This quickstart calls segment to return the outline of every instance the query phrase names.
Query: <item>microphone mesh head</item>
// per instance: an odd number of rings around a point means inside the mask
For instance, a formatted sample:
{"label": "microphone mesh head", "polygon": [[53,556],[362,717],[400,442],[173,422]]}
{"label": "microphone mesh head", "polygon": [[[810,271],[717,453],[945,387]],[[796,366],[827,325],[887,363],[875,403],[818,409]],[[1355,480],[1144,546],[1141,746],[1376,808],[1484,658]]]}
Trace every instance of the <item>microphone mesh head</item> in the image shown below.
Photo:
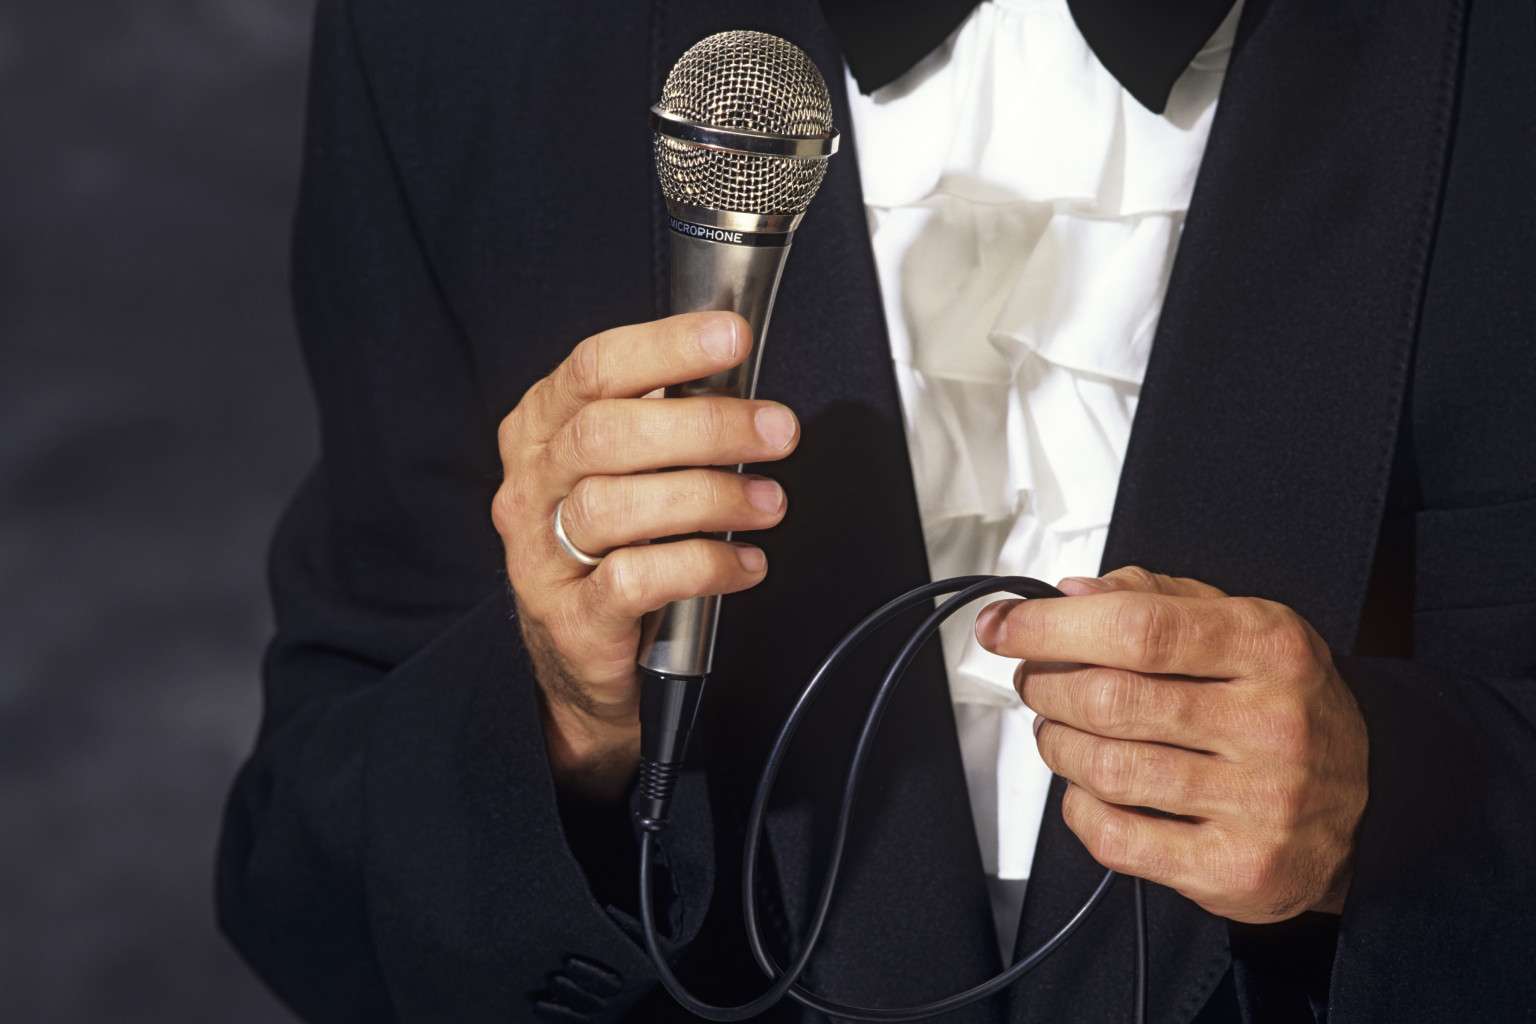
{"label": "microphone mesh head", "polygon": [[[709,35],[686,51],[669,72],[659,104],[664,111],[708,127],[742,129],[789,136],[817,135],[832,130],[832,108],[827,86],[817,67],[799,47],[771,34],[737,30]],[[798,214],[806,210],[826,173],[826,160],[722,152],[659,135],[654,136],[655,161],[663,192],[669,200],[699,207],[755,214]]]}

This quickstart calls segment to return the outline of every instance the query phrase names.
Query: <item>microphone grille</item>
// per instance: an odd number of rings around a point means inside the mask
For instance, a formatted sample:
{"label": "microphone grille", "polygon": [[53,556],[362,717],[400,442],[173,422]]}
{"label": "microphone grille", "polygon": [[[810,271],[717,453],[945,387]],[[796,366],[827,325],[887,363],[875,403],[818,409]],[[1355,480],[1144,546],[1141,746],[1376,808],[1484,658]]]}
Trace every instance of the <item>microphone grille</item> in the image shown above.
{"label": "microphone grille", "polygon": [[[832,107],[827,85],[815,64],[798,46],[771,34],[740,30],[717,33],[700,40],[680,57],[666,79],[659,105],[665,111],[704,126],[740,129],[787,136],[817,135],[832,130]],[[720,151],[659,135],[654,138],[655,163],[666,198],[693,206],[755,214],[799,214],[809,206],[825,174],[827,161]]]}

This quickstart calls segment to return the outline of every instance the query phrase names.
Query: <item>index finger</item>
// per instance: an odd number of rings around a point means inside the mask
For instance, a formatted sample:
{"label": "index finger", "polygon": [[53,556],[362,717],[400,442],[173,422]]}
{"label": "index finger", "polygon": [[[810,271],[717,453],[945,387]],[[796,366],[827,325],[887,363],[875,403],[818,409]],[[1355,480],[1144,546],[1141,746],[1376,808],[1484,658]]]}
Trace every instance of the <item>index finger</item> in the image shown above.
{"label": "index finger", "polygon": [[1113,591],[1131,591],[1156,593],[1174,596],[1219,598],[1227,596],[1223,591],[1202,581],[1156,573],[1135,565],[1127,565],[1096,578],[1068,577],[1058,582],[1058,589],[1070,596]]}
{"label": "index finger", "polygon": [[547,440],[583,406],[602,399],[640,397],[658,388],[684,383],[732,368],[746,359],[751,346],[751,333],[743,317],[731,312],[702,312],[675,315],[664,319],[605,330],[581,341],[553,372],[535,384],[523,401],[530,407],[532,432],[541,440]]}
{"label": "index finger", "polygon": [[1262,602],[1177,596],[1130,591],[1114,591],[1073,597],[996,603],[983,610],[977,621],[977,639],[989,650],[1004,656],[1040,661],[1069,662],[1106,666],[1156,674],[1174,674],[1212,678],[1234,678],[1254,671],[1263,645],[1256,641],[1266,626]]}

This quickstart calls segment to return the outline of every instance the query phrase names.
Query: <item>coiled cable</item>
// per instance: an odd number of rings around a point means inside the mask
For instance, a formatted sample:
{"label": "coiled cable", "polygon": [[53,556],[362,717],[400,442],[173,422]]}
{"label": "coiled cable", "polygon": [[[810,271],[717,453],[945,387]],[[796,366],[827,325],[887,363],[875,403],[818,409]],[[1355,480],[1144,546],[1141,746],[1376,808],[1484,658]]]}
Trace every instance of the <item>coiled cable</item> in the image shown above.
{"label": "coiled cable", "polygon": [[[718,1006],[696,998],[671,970],[656,927],[652,882],[658,837],[667,826],[667,810],[679,765],[643,760],[641,768],[651,812],[635,815],[640,837],[640,922],[645,945],[664,988],[686,1010],[709,1021],[746,1021],[761,1014],[787,996],[820,1013],[853,1021],[898,1022],[922,1020],[964,1007],[1002,991],[1044,961],[1068,939],[1103,900],[1117,874],[1108,871],[1080,908],[1044,943],[994,977],[948,997],[912,1006],[884,1008],[841,1004],[797,984],[820,938],[835,892],[859,781],[889,700],[923,645],[963,606],[990,594],[1007,593],[1023,599],[1043,599],[1063,596],[1055,587],[1027,577],[963,576],[918,586],[872,612],[835,645],[805,686],[777,734],[758,781],[747,824],[742,871],[743,919],[753,957],[771,983],[760,996],[737,1006]],[[950,594],[912,633],[887,670],[865,716],[846,775],[824,877],[801,948],[788,967],[781,967],[763,943],[754,882],[767,804],[794,735],[817,694],[847,656],[875,632],[903,613]],[[1132,879],[1137,939],[1134,1021],[1144,1024],[1146,1009],[1146,916],[1141,879]]]}

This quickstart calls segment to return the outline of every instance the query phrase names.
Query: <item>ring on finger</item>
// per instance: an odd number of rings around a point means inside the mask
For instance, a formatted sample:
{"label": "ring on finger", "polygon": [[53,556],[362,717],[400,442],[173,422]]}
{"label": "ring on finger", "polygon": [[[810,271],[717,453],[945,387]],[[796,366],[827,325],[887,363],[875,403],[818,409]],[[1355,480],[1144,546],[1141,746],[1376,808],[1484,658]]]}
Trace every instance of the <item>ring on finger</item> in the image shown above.
{"label": "ring on finger", "polygon": [[585,566],[594,567],[600,564],[603,556],[594,556],[582,550],[568,536],[562,522],[562,512],[565,500],[563,497],[556,505],[553,515],[553,533],[559,545],[569,556]]}

